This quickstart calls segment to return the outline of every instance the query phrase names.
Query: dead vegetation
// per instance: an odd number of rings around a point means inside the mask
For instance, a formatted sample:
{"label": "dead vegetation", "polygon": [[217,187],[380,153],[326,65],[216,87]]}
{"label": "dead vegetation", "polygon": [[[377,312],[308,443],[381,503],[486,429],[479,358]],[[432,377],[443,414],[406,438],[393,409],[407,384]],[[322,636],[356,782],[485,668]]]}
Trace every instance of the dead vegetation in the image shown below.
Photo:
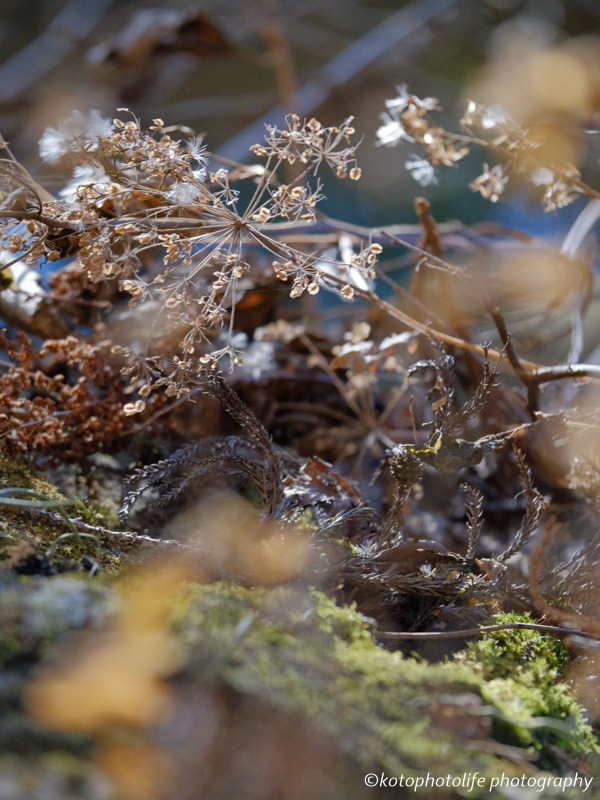
{"label": "dead vegetation", "polygon": [[[574,223],[560,242],[548,242],[500,225],[437,221],[426,198],[415,198],[417,225],[368,228],[327,217],[318,208],[330,180],[360,181],[360,135],[351,116],[334,126],[291,113],[251,147],[251,163],[243,164],[210,153],[202,136],[155,118],[147,131],[135,115],[122,108],[115,119],[76,112],[40,139],[40,154],[47,163],[68,170],[71,176],[57,193],[41,187],[0,139],[0,314],[7,326],[0,335],[0,446],[6,455],[47,471],[62,488],[116,513],[57,512],[50,501],[27,502],[29,486],[3,486],[0,503],[16,506],[63,537],[56,545],[37,535],[2,543],[3,567],[49,574],[62,563],[96,573],[134,546],[201,560],[203,582],[229,579],[244,587],[316,585],[343,607],[352,603],[384,645],[439,660],[499,612],[529,612],[533,621],[504,623],[560,634],[576,652],[582,641],[599,638],[598,608],[590,590],[597,582],[600,485],[597,345],[585,328],[598,317],[593,230],[600,216],[600,193],[590,179],[584,146],[598,89],[583,68],[597,51],[560,44],[538,49],[527,68],[553,76],[567,67],[580,78],[578,106],[540,79],[539,96],[502,95],[503,83],[496,80],[489,104],[469,100],[455,131],[441,126],[437,98],[419,98],[402,84],[383,110],[377,145],[410,144],[405,169],[425,188],[472,153],[481,155],[481,170],[467,185],[492,204],[525,187],[549,214],[579,202]],[[200,15],[177,27],[177,47],[185,50],[187,37],[208,35]],[[577,687],[595,667],[583,659],[572,675]],[[600,699],[589,692],[585,701],[592,720],[600,719]]]}

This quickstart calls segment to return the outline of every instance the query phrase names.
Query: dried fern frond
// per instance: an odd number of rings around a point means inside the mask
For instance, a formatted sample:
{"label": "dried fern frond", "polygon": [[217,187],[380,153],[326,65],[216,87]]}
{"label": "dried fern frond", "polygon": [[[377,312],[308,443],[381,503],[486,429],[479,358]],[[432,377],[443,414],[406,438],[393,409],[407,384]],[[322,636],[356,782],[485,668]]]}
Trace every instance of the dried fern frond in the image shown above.
{"label": "dried fern frond", "polygon": [[269,435],[266,429],[249,407],[243,402],[239,396],[225,381],[219,374],[209,376],[205,385],[206,392],[219,399],[227,413],[233,418],[248,435],[259,450],[265,464],[264,473],[258,485],[267,513],[272,513],[280,504],[283,498],[282,481],[282,463],[281,458],[274,449]]}
{"label": "dried fern frond", "polygon": [[158,489],[157,503],[164,505],[172,504],[191,484],[199,485],[217,476],[249,479],[254,483],[263,501],[267,502],[269,482],[268,469],[261,450],[253,439],[245,436],[229,436],[227,437],[208,437],[197,443],[183,446],[166,459],[136,470],[126,480],[127,490],[119,514],[121,521],[126,520],[140,496],[154,487]]}
{"label": "dried fern frond", "polygon": [[465,504],[466,508],[467,522],[468,544],[466,557],[469,561],[474,558],[477,544],[483,524],[483,506],[484,498],[482,493],[475,487],[467,483],[462,483],[460,488],[466,493],[467,499]]}
{"label": "dried fern frond", "polygon": [[503,563],[520,550],[529,540],[534,533],[539,523],[544,507],[544,498],[534,485],[531,470],[526,461],[524,453],[513,440],[512,444],[523,489],[523,494],[526,500],[526,510],[519,529],[510,546],[495,558],[498,562]]}

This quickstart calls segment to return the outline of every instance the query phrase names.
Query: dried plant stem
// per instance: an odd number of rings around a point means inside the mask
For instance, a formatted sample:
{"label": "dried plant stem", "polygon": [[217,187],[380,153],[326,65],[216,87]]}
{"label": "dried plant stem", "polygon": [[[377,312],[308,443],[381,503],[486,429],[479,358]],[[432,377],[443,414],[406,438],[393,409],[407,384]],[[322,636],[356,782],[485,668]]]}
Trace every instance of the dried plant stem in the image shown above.
{"label": "dried plant stem", "polygon": [[[372,303],[394,319],[414,330],[462,350],[478,355],[491,357],[501,363],[509,364],[528,387],[536,388],[541,384],[556,380],[567,379],[581,379],[585,378],[600,380],[600,365],[590,364],[574,364],[551,366],[542,365],[536,362],[516,357],[515,349],[510,347],[510,356],[508,350],[499,350],[470,342],[461,337],[444,332],[418,320],[381,298],[374,292],[356,288],[354,293]],[[421,249],[407,244],[410,248],[419,251]],[[505,346],[510,338],[506,333]],[[433,257],[425,252],[425,257]],[[330,275],[327,280],[335,280]]]}
{"label": "dried plant stem", "polygon": [[[538,385],[546,382],[568,378],[591,378],[600,379],[600,366],[593,364],[575,364],[552,366],[547,366],[528,360],[517,357],[513,347],[506,343],[510,338],[499,310],[489,303],[483,291],[483,299],[490,314],[494,313],[493,319],[499,329],[504,346],[502,351],[491,348],[487,348],[423,323],[379,297],[373,292],[365,292],[357,289],[356,293],[373,303],[390,316],[411,328],[448,344],[478,355],[485,355],[486,351],[490,357],[504,363],[510,364],[518,375],[532,385]],[[432,266],[460,278],[464,278],[463,272],[440,258],[405,239],[399,237],[387,230],[382,230],[389,240],[420,255]]]}
{"label": "dried plant stem", "polygon": [[508,333],[503,316],[497,306],[488,307],[488,311],[497,328],[501,338],[506,355],[516,375],[524,384],[527,390],[527,408],[532,417],[535,418],[535,414],[539,409],[539,383],[532,377],[532,373],[525,369],[513,346],[510,334]]}
{"label": "dried plant stem", "polygon": [[[87,523],[78,517],[68,519],[80,534],[91,535],[110,545],[119,545],[123,547],[134,547],[149,546],[160,549],[175,548],[199,551],[208,549],[171,539],[159,539],[140,533],[128,531],[115,531]],[[71,529],[64,517],[58,513],[40,509],[32,509],[31,513],[37,516],[42,516],[61,528],[67,530]]]}
{"label": "dried plant stem", "polygon": [[562,636],[576,636],[600,641],[600,630],[593,632],[558,626],[534,623],[513,622],[502,624],[490,625],[453,631],[409,632],[403,631],[399,632],[381,631],[374,632],[377,638],[393,640],[412,639],[422,640],[459,638],[477,636],[498,631],[511,630],[532,630]]}
{"label": "dried plant stem", "polygon": [[[385,312],[392,318],[401,322],[411,329],[419,331],[429,337],[433,337],[447,344],[485,357],[486,350],[483,346],[468,341],[463,338],[446,333],[421,322],[380,298],[372,291],[363,291],[356,289],[356,293],[368,300]],[[489,348],[486,354],[492,358],[505,363],[510,363],[507,355],[497,349]],[[531,370],[536,370],[542,366],[530,361],[521,361],[522,365]],[[600,377],[600,368],[598,368],[598,377]]]}

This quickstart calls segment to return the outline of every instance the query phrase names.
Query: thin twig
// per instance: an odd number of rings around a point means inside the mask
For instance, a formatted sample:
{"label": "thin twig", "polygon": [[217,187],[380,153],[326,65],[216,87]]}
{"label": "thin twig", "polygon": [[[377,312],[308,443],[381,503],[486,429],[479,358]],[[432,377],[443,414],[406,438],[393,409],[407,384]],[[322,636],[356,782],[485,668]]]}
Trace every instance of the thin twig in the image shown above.
{"label": "thin twig", "polygon": [[497,631],[512,630],[533,630],[563,636],[570,635],[600,641],[600,632],[596,633],[558,626],[532,623],[514,622],[509,623],[483,626],[461,630],[425,632],[397,632],[375,631],[375,637],[383,639],[419,639],[423,640],[434,639],[445,639],[477,636]]}
{"label": "thin twig", "polygon": [[527,392],[527,409],[534,420],[536,412],[539,410],[539,384],[536,380],[532,378],[532,372],[525,369],[513,346],[511,337],[499,308],[496,306],[489,306],[488,311],[498,330],[508,359],[516,375],[525,385]]}
{"label": "thin twig", "polygon": [[[99,539],[109,544],[120,544],[124,546],[143,546],[147,545],[160,548],[177,548],[198,551],[206,551],[208,548],[202,548],[196,545],[191,545],[174,539],[159,539],[140,533],[128,531],[115,531],[87,523],[80,517],[71,517],[70,521],[80,533],[93,535]],[[56,512],[36,508],[31,510],[32,514],[43,516],[63,528],[70,529],[66,522],[64,517]]]}

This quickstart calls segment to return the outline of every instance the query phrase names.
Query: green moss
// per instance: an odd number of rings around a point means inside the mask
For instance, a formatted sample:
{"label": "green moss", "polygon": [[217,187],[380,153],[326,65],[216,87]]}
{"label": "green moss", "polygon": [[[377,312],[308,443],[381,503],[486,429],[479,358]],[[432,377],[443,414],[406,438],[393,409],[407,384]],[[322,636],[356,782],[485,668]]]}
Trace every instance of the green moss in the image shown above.
{"label": "green moss", "polygon": [[[540,631],[511,629],[489,633],[470,643],[464,652],[455,657],[455,662],[470,665],[482,679],[481,696],[492,707],[496,736],[503,741],[534,748],[544,754],[541,763],[551,766],[550,750],[555,746],[567,752],[600,752],[598,745],[582,709],[567,686],[559,682],[570,660],[570,653],[556,637]],[[490,622],[497,624],[536,621],[528,614],[509,613],[496,615]]]}
{"label": "green moss", "polygon": [[85,506],[85,510],[82,514],[83,519],[89,524],[110,529],[119,529],[121,526],[121,522],[116,511],[112,509],[92,501],[89,506]]}
{"label": "green moss", "polygon": [[340,607],[324,594],[313,590],[310,595],[314,603],[314,621],[318,630],[347,644],[363,645],[368,648],[372,648],[372,637],[370,629],[370,621],[358,614],[354,607]]}
{"label": "green moss", "polygon": [[[570,654],[558,638],[543,632],[524,629],[511,629],[489,633],[468,645],[465,656],[469,661],[479,664],[485,678],[514,678],[543,690],[555,684],[557,678],[562,674],[570,659]],[[490,620],[490,624],[504,624],[516,622],[532,623],[537,622],[529,613],[520,614],[513,612],[498,614]]]}
{"label": "green moss", "polygon": [[[488,792],[490,779],[502,773],[512,776],[523,775],[523,767],[499,756],[507,739],[525,749],[523,759],[534,757],[538,766],[556,766],[555,747],[562,747],[581,756],[600,751],[577,703],[564,686],[556,683],[560,669],[566,662],[566,652],[556,640],[530,642],[528,635],[508,644],[507,667],[502,667],[502,655],[487,637],[451,663],[432,665],[389,652],[373,643],[366,620],[350,608],[339,608],[320,592],[254,591],[222,584],[190,589],[178,615],[178,627],[191,652],[190,665],[199,666],[240,693],[251,695],[309,719],[317,729],[334,737],[344,752],[366,769],[384,769],[390,773],[416,777],[429,771],[432,775],[459,774],[476,770],[486,777],[486,788],[480,796],[503,796]],[[532,673],[516,665],[525,652],[529,653]],[[500,744],[482,749],[481,741],[491,737]],[[549,666],[543,671],[541,661],[547,649]],[[542,690],[534,686],[537,679],[542,679]],[[446,796],[442,788],[435,796]]]}
{"label": "green moss", "polygon": [[[578,770],[599,768],[598,746],[581,710],[559,678],[569,656],[558,641],[527,631],[512,631],[484,636],[448,663],[429,664],[385,649],[374,642],[368,621],[351,608],[340,608],[321,592],[301,588],[251,589],[223,582],[208,585],[185,584],[173,601],[173,627],[187,654],[176,683],[187,698],[218,698],[218,708],[232,708],[231,731],[235,731],[237,708],[262,709],[257,720],[251,713],[244,719],[250,740],[272,714],[295,720],[333,744],[344,763],[358,775],[372,773],[416,779],[429,774],[435,778],[480,773],[484,785],[467,787],[436,786],[435,798],[508,798],[512,788],[490,789],[492,778],[524,776],[566,775],[577,758]],[[16,687],[21,687],[29,678],[35,659],[50,651],[56,654],[65,634],[86,625],[91,633],[110,613],[114,600],[113,585],[76,576],[21,580],[7,574],[0,600],[0,652],[5,670],[13,671]],[[356,788],[355,798],[388,796],[390,792]],[[582,794],[545,790],[545,797],[579,798]],[[16,702],[5,711],[14,731]],[[79,752],[65,739],[62,746],[73,753]],[[9,730],[4,739],[13,748]],[[532,791],[523,798],[540,796]],[[598,795],[586,791],[588,800]]]}
{"label": "green moss", "polygon": [[[31,513],[27,506],[15,506],[0,503],[2,522],[0,533],[0,558],[10,563],[32,553],[44,554],[63,533],[70,533],[62,527],[58,528],[51,520]],[[80,517],[90,524],[106,524],[105,516],[96,509],[89,508],[79,501],[70,502],[54,485],[43,478],[27,462],[11,458],[0,450],[0,489],[26,490],[35,492],[51,501],[59,501],[68,504],[66,510],[71,515]],[[52,560],[76,564],[88,553],[100,562],[103,571],[113,574],[119,571],[120,558],[105,548],[101,551],[88,536],[80,540],[76,535],[68,535],[59,542],[53,550]],[[27,494],[14,495],[27,500]],[[31,498],[32,502],[40,503],[39,499]],[[57,508],[49,507],[51,511]]]}

